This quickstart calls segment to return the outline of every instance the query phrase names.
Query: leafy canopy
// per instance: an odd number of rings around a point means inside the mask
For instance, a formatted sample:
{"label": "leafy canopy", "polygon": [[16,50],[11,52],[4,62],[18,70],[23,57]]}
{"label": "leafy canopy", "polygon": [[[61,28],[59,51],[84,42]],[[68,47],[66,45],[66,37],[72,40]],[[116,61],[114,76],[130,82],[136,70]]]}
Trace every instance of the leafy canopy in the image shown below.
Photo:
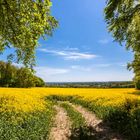
{"label": "leafy canopy", "polygon": [[[50,36],[52,35],[52,31],[57,27],[57,22],[53,16],[51,16],[50,10],[51,4],[50,0],[0,0],[0,51],[1,53],[7,48],[5,47],[14,48],[15,52],[15,54],[17,57],[17,62],[22,62],[23,64],[27,66],[31,66],[34,64],[35,54],[35,50],[38,45],[38,39],[41,37],[46,38],[46,36]],[[14,55],[13,54],[9,56],[9,59],[13,59]]]}
{"label": "leafy canopy", "polygon": [[[138,82],[140,84],[140,1],[138,0],[108,0],[107,3],[107,5],[105,9],[105,18],[108,25],[108,29],[112,34],[116,41],[117,41],[120,43],[125,43],[127,49],[131,49],[134,53],[134,59],[132,63],[128,65],[128,68],[133,69],[135,74],[135,78],[134,79],[136,83],[136,87],[138,87],[137,85]],[[139,86],[140,89],[140,85]]]}
{"label": "leafy canopy", "polygon": [[[138,0],[108,0],[107,3],[107,5],[105,9],[105,18],[107,22],[109,31],[113,33],[113,38],[114,36],[115,40],[121,42],[119,43],[126,42],[126,47],[129,48],[133,48],[133,51],[138,50],[140,50],[139,45],[139,43],[138,46],[135,44],[136,43],[137,43],[139,35],[140,35],[140,16],[140,1]],[[134,41],[136,41],[136,42],[134,44]]]}

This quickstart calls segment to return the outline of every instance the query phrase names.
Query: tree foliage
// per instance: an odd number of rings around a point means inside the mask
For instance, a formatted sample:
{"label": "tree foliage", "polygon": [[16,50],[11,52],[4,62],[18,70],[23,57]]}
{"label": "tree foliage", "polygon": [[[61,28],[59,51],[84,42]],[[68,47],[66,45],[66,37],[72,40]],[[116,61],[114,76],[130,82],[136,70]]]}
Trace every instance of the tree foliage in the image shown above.
{"label": "tree foliage", "polygon": [[0,86],[5,87],[19,87],[23,88],[34,87],[41,87],[45,86],[45,82],[40,78],[34,75],[33,72],[29,69],[25,67],[18,68],[18,67],[12,65],[11,63],[7,62],[7,63],[0,61]]}
{"label": "tree foliage", "polygon": [[105,18],[108,25],[108,29],[112,34],[116,41],[117,41],[122,44],[124,42],[127,49],[131,49],[134,53],[134,59],[132,63],[128,65],[129,70],[130,69],[133,69],[135,74],[135,78],[134,78],[136,85],[136,87],[140,89],[140,85],[137,83],[140,83],[140,1],[138,0],[108,0],[107,3],[107,5],[105,9]]}
{"label": "tree foliage", "polygon": [[[13,48],[15,49],[15,53],[17,57],[17,62],[22,62],[23,64],[27,66],[31,66],[34,64],[34,60],[35,50],[38,45],[38,39],[41,37],[46,37],[46,35],[52,35],[52,32],[57,25],[57,22],[53,16],[51,16],[50,10],[51,4],[50,0],[4,0],[0,0],[0,52],[4,51],[6,47]],[[10,55],[10,58],[13,58],[13,55]]]}

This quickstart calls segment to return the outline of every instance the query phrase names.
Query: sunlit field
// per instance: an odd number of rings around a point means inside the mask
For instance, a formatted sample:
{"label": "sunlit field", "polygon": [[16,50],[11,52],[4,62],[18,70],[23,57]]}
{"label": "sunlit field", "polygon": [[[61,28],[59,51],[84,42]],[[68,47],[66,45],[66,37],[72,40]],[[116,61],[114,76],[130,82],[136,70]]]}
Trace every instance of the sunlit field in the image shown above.
{"label": "sunlit field", "polygon": [[[30,112],[38,110],[43,110],[45,107],[46,102],[44,101],[44,97],[51,95],[76,95],[81,96],[86,99],[90,100],[94,100],[101,99],[98,101],[102,101],[104,105],[108,105],[106,104],[113,105],[119,105],[125,101],[127,99],[139,99],[140,97],[137,95],[129,94],[127,93],[132,93],[137,90],[133,89],[129,89],[127,88],[121,89],[99,89],[77,88],[33,88],[29,89],[9,88],[0,88],[0,99],[2,100],[6,100],[4,107],[8,109],[10,112],[10,107],[13,110],[17,111]],[[1,110],[2,112],[2,108],[1,106]]]}
{"label": "sunlit field", "polygon": [[[136,138],[139,134],[139,126],[133,125],[138,123],[140,120],[135,120],[139,113],[140,107],[139,103],[140,97],[138,94],[132,94],[137,90],[133,89],[102,89],[66,88],[34,88],[28,89],[4,88],[0,88],[0,132],[1,138],[6,140],[11,139],[35,139],[33,140],[42,139],[48,137],[55,113],[54,108],[53,110],[54,101],[68,101],[73,103],[78,104],[94,112],[98,117],[103,119],[103,120],[112,122],[112,127],[116,126],[117,130],[125,131],[126,128],[124,127],[121,128],[120,126],[125,126],[127,122],[125,119],[125,117],[134,124],[130,126],[136,126],[133,129],[129,126],[126,127],[131,129],[130,130],[133,134],[132,130],[135,131]],[[113,116],[118,116],[116,118]],[[128,132],[126,130],[126,135]]]}
{"label": "sunlit field", "polygon": [[5,105],[1,105],[1,109],[0,111],[3,111],[3,108],[8,111],[13,111],[13,110],[17,112],[20,111],[26,112],[30,112],[38,110],[42,111],[45,107],[46,102],[44,101],[44,97],[51,95],[76,95],[84,97],[87,100],[95,100],[99,99],[99,101],[102,101],[103,105],[119,105],[123,103],[126,99],[140,99],[140,97],[137,95],[128,94],[128,93],[132,93],[136,90],[134,89],[95,89],[71,88],[34,88],[28,89],[4,88],[0,88],[0,97],[1,101],[5,101],[4,104]]}

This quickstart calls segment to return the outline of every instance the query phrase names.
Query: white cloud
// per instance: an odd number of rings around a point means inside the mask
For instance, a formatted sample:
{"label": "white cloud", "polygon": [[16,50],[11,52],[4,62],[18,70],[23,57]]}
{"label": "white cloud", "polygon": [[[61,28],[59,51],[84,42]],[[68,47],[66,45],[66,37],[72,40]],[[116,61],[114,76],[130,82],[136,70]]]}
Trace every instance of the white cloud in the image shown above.
{"label": "white cloud", "polygon": [[[90,65],[74,65],[64,68],[59,68],[43,66],[38,66],[34,68],[36,72],[36,75],[42,78],[44,81],[49,82],[75,82],[80,81],[78,82],[99,81],[116,81],[131,80],[133,77],[134,76],[132,72],[126,70],[126,69],[123,65],[123,63],[119,63],[105,63]],[[113,66],[121,67],[121,69],[117,70],[112,69]],[[22,65],[14,63],[14,65],[21,67],[20,66]]]}
{"label": "white cloud", "polygon": [[71,68],[73,70],[83,71],[87,72],[92,70],[92,68],[87,66],[87,67],[82,66],[78,65],[72,65]]}
{"label": "white cloud", "polygon": [[75,60],[80,59],[90,59],[98,57],[97,56],[97,55],[85,53],[71,52],[70,53],[69,52],[65,58],[67,59],[71,59]]}
{"label": "white cloud", "polygon": [[70,68],[73,70],[78,71],[76,70],[80,71],[91,72],[95,69],[100,68],[107,68],[112,66],[112,64],[96,64],[92,65],[88,65],[84,66],[78,65],[72,65]]}
{"label": "white cloud", "polygon": [[104,64],[96,64],[95,67],[102,67],[103,68],[112,66],[112,64],[106,63]]}
{"label": "white cloud", "polygon": [[[127,69],[123,67],[119,70],[113,70],[112,67],[114,64],[109,64],[105,63],[107,64],[97,64],[90,66],[92,65],[84,65],[86,66],[80,65],[73,65],[69,67],[65,68],[58,68],[42,66],[35,67],[36,73],[37,76],[41,77],[44,81],[51,82],[74,82],[81,81],[79,82],[94,81],[116,81],[131,80],[133,77],[133,73],[129,71],[125,70]],[[106,70],[106,67],[110,67],[109,69],[107,68]],[[118,66],[117,63],[115,65]],[[104,70],[103,68],[104,66]],[[99,68],[100,67],[102,68]]]}
{"label": "white cloud", "polygon": [[70,71],[67,69],[56,68],[46,67],[35,67],[36,74],[43,75],[48,75],[48,76],[52,75],[61,74],[67,73]]}
{"label": "white cloud", "polygon": [[72,51],[71,52],[67,51],[61,51],[55,50],[41,49],[37,49],[40,51],[48,53],[55,55],[61,56],[65,58],[63,59],[69,60],[73,60],[88,59],[92,59],[98,57],[97,55],[88,53],[84,53]]}
{"label": "white cloud", "polygon": [[108,44],[109,43],[109,39],[102,39],[98,41],[100,44]]}
{"label": "white cloud", "polygon": [[71,68],[74,69],[79,69],[80,66],[78,65],[72,65]]}
{"label": "white cloud", "polygon": [[49,82],[85,82],[102,81],[122,81],[132,80],[133,76],[133,73],[129,71],[128,71],[124,68],[120,70],[110,70],[112,69],[102,71],[102,69],[96,69],[96,66],[95,68],[90,70],[91,71],[85,71],[83,66],[83,70],[82,68],[81,70],[82,66],[81,67],[77,65],[74,65],[70,67],[72,68],[64,69],[59,68],[43,67],[37,67],[36,70],[37,71],[36,75],[42,78],[44,81]]}
{"label": "white cloud", "polygon": [[75,47],[74,48],[67,46],[63,49],[66,51],[78,51],[79,49]]}
{"label": "white cloud", "polygon": [[60,75],[58,76],[69,73],[70,70],[68,69],[56,68],[46,67],[42,67],[38,66],[40,67],[35,67],[36,75],[40,77],[45,81],[49,81],[50,80],[54,77],[58,77],[56,76]]}
{"label": "white cloud", "polygon": [[108,67],[115,67],[113,66],[122,67],[126,67],[126,64],[122,63],[102,63],[100,64],[86,65],[85,66],[79,65],[72,65],[70,68],[73,70],[86,71],[92,71],[97,68],[101,68],[106,69],[107,68],[108,70]]}
{"label": "white cloud", "polygon": [[127,63],[117,63],[118,66],[123,67],[127,67]]}

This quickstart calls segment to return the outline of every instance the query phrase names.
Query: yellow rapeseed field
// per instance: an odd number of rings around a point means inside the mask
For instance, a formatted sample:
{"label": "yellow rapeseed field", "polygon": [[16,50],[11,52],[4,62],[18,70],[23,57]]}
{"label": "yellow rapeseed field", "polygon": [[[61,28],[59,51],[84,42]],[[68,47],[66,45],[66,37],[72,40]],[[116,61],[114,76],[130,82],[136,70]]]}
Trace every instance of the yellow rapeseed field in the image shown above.
{"label": "yellow rapeseed field", "polygon": [[82,96],[87,100],[97,100],[98,98],[98,103],[102,102],[103,105],[120,105],[126,98],[133,99],[140,98],[138,95],[129,94],[127,93],[131,93],[135,91],[135,89],[98,89],[70,88],[35,88],[27,89],[9,88],[0,88],[0,97],[1,103],[0,112],[7,111],[13,111],[13,110],[18,112],[21,111],[26,112],[30,112],[38,110],[42,111],[45,107],[46,102],[44,101],[43,97],[50,95],[77,95]]}
{"label": "yellow rapeseed field", "polygon": [[[136,90],[134,89],[106,89],[72,88],[32,88],[28,89],[14,88],[0,88],[0,140],[9,140],[9,139],[13,140],[24,139],[22,140],[31,139],[37,140],[49,136],[49,132],[53,123],[53,119],[56,113],[53,106],[57,100],[66,101],[71,101],[72,103],[76,103],[81,105],[89,109],[95,113],[99,117],[104,120],[107,120],[113,124],[113,126],[117,127],[118,129],[124,126],[122,131],[128,130],[128,133],[132,132],[133,137],[137,137],[139,134],[139,119],[135,119],[139,117],[139,109],[140,107],[137,101],[140,100],[140,96],[132,93]],[[133,131],[129,131],[130,130],[135,130]],[[135,126],[135,128],[132,127]]]}

